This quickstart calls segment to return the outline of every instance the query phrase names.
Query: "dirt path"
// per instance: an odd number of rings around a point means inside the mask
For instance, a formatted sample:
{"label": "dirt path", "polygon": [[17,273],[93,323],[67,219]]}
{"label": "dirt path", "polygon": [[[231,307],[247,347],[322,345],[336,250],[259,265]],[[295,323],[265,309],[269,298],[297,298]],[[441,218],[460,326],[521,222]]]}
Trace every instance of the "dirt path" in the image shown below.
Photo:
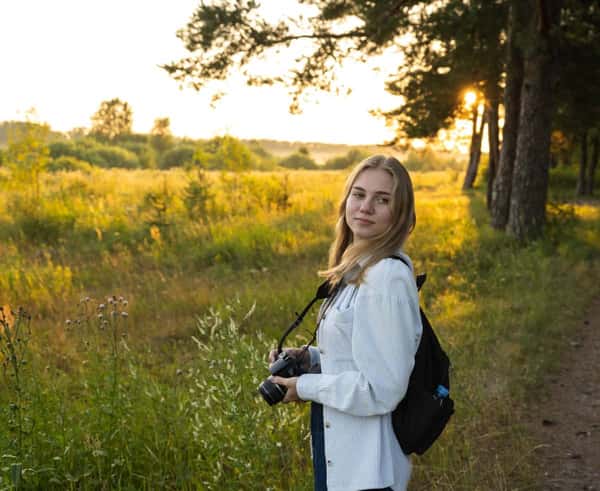
{"label": "dirt path", "polygon": [[590,490],[600,491],[600,297],[590,307],[573,337],[561,363],[560,371],[548,379],[549,396],[540,402],[539,406],[532,411],[532,431],[539,444],[536,448],[536,453],[543,476],[542,490]]}

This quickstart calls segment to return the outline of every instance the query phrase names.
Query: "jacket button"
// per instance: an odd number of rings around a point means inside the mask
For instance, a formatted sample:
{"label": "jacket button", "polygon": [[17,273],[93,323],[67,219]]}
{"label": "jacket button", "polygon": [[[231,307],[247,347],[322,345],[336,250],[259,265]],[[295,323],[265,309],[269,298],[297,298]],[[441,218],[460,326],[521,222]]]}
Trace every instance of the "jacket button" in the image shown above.
{"label": "jacket button", "polygon": [[331,460],[327,460],[327,464],[328,466],[332,466],[333,462]]}
{"label": "jacket button", "polygon": [[325,353],[323,349],[321,348],[319,348],[319,352],[320,354],[324,354]]}
{"label": "jacket button", "polygon": [[330,422],[326,421],[328,422],[325,422],[325,426],[326,428],[330,428],[331,424],[330,426]]}

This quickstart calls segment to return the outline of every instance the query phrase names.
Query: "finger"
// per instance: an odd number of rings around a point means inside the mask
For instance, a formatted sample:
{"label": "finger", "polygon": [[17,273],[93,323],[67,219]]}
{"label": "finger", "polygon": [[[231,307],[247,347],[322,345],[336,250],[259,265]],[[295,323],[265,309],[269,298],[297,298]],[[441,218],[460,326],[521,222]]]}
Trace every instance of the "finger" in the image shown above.
{"label": "finger", "polygon": [[269,378],[273,383],[287,387],[289,386],[290,382],[290,380],[286,378],[284,378],[277,376],[273,376]]}

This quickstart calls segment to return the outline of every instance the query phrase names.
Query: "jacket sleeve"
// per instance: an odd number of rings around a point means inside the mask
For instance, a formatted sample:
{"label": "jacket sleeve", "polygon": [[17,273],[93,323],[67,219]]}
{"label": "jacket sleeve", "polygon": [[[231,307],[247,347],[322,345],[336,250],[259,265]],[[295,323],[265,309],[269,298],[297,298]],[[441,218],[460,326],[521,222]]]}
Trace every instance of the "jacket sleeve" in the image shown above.
{"label": "jacket sleeve", "polygon": [[383,414],[393,411],[405,395],[407,388],[422,330],[416,287],[407,283],[413,279],[404,275],[387,282],[384,288],[361,287],[357,296],[354,311],[352,339],[352,356],[356,369],[334,374],[307,374],[300,377],[297,384],[298,395],[301,399],[315,401],[353,415],[364,416]]}

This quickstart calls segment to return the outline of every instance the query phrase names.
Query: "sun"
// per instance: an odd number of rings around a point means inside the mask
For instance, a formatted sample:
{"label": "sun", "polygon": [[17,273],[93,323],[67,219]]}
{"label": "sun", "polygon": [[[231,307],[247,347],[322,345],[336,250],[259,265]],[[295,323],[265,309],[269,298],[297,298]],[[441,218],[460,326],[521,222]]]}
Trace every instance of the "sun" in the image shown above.
{"label": "sun", "polygon": [[469,107],[473,105],[477,100],[477,93],[471,90],[467,90],[464,96],[464,101],[466,106]]}

